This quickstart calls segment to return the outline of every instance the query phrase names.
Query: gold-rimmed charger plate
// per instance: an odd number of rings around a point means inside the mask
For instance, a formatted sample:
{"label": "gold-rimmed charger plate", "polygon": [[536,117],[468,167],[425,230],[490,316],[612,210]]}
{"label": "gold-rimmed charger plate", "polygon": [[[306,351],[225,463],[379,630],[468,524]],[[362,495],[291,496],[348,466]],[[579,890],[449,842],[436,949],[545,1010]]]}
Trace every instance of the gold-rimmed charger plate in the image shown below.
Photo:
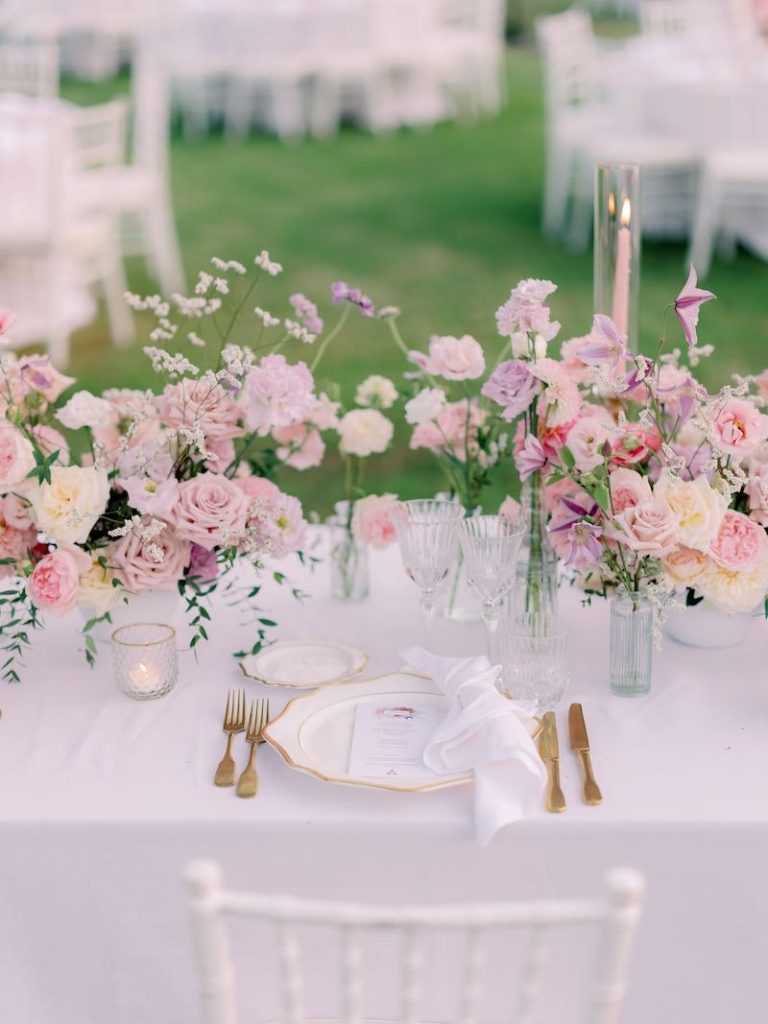
{"label": "gold-rimmed charger plate", "polygon": [[335,640],[298,639],[277,641],[255,655],[250,655],[240,661],[241,672],[247,677],[271,686],[303,690],[345,682],[356,677],[364,668],[369,658],[362,648]]}

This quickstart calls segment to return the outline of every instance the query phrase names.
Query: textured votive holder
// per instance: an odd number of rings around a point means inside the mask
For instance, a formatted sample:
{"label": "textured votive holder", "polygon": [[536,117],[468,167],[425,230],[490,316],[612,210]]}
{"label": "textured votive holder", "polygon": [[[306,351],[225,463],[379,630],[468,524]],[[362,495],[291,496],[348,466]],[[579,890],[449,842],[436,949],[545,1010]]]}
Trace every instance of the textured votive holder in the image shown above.
{"label": "textured votive holder", "polygon": [[112,634],[112,647],[115,682],[123,693],[136,700],[151,700],[167,694],[174,686],[178,677],[178,662],[175,630],[172,626],[156,623],[135,623],[118,628]]}

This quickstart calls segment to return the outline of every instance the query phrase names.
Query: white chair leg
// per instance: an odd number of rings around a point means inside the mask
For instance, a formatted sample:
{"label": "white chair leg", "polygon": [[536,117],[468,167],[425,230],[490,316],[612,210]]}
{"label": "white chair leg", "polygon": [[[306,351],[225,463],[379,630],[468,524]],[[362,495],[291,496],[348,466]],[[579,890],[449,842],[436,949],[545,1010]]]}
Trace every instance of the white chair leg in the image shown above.
{"label": "white chair leg", "polygon": [[56,368],[61,370],[66,368],[69,364],[70,360],[70,333],[66,329],[60,328],[56,328],[50,332],[46,340],[47,344],[48,353],[52,362]]}
{"label": "white chair leg", "polygon": [[164,293],[169,295],[175,292],[183,292],[185,285],[185,277],[178,242],[169,190],[165,187],[159,190],[147,209],[142,215],[142,230],[148,261]]}
{"label": "white chair leg", "polygon": [[103,278],[102,282],[112,338],[117,347],[124,347],[132,342],[134,335],[134,328],[132,316],[125,300],[125,294],[127,287],[122,260],[117,246],[114,253],[110,253],[105,260]]}
{"label": "white chair leg", "polygon": [[706,171],[702,177],[696,207],[690,244],[685,265],[693,264],[700,278],[704,277],[709,271],[717,232],[721,217],[722,197],[722,188]]}
{"label": "white chair leg", "polygon": [[[575,251],[583,252],[587,249],[592,233],[594,200],[593,191],[593,166],[591,158],[584,155],[574,160],[567,169],[565,181],[566,198],[570,192],[572,200],[571,215],[566,234],[568,247]],[[572,188],[568,187],[572,181]]]}
{"label": "white chair leg", "polygon": [[572,161],[568,151],[551,140],[547,145],[543,213],[543,232],[550,237],[562,237],[565,227],[569,194],[569,171]]}

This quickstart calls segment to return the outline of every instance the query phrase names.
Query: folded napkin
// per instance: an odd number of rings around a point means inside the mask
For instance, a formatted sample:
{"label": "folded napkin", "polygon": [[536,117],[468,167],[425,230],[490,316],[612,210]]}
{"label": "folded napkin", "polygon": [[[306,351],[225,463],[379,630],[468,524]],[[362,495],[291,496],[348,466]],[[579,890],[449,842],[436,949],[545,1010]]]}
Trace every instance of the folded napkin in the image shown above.
{"label": "folded napkin", "polygon": [[515,704],[500,694],[495,686],[497,671],[485,657],[453,658],[436,656],[421,648],[411,648],[400,654],[407,665],[417,672],[430,677],[450,701],[448,712],[433,734],[424,751],[424,763],[438,775],[473,771],[475,779],[475,827],[477,840],[485,846],[504,825],[521,819],[541,803],[546,781],[546,771],[530,735],[534,720]]}

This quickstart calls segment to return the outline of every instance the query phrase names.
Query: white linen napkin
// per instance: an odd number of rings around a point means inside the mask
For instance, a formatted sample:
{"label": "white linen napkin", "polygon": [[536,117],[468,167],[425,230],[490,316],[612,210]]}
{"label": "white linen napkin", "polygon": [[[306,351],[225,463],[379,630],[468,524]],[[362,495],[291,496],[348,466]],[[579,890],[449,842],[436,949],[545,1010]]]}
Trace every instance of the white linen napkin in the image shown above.
{"label": "white linen napkin", "polygon": [[475,778],[475,832],[480,845],[486,845],[503,826],[526,817],[541,802],[546,782],[546,770],[530,735],[534,721],[523,710],[499,693],[495,686],[497,671],[486,657],[453,658],[437,656],[414,646],[400,655],[411,669],[432,679],[449,700],[449,711],[435,730],[424,751],[424,763],[437,774],[473,771]]}

